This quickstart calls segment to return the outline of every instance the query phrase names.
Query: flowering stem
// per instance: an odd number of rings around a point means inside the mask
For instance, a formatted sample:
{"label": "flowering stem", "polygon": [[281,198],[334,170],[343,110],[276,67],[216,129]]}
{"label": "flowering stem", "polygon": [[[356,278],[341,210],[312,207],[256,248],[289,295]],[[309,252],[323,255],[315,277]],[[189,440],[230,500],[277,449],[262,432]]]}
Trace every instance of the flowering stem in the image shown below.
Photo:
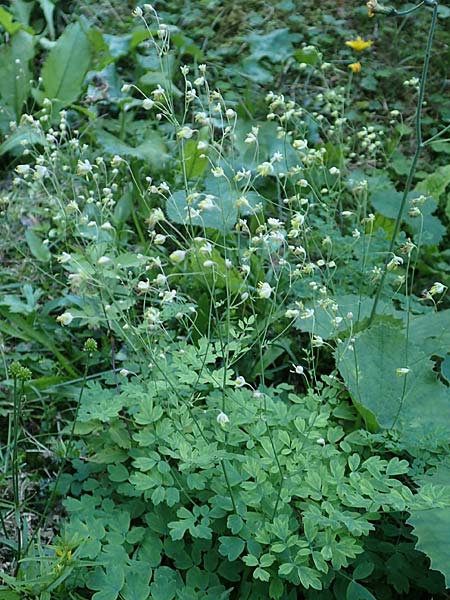
{"label": "flowering stem", "polygon": [[370,16],[374,16],[375,13],[382,14],[389,16],[405,16],[409,15],[413,13],[425,5],[430,5],[429,0],[423,0],[416,5],[410,8],[403,11],[399,11],[392,7],[387,7],[377,4],[379,3],[375,0],[372,2],[368,2],[367,4],[369,11]]}
{"label": "flowering stem", "polygon": [[13,448],[12,467],[12,481],[14,505],[15,521],[17,544],[15,555],[15,568],[14,573],[17,577],[22,551],[22,521],[20,501],[19,476],[18,439],[20,423],[21,401],[21,396],[23,392],[23,381],[19,392],[17,378],[14,376],[13,403],[13,437],[12,444]]}
{"label": "flowering stem", "polygon": [[387,259],[385,263],[380,282],[378,286],[369,320],[368,326],[370,326],[375,316],[378,303],[383,289],[387,271],[387,263],[392,255],[401,224],[404,211],[406,204],[412,185],[416,171],[419,158],[424,146],[422,135],[422,113],[426,84],[428,75],[431,52],[436,25],[437,15],[438,3],[433,0],[425,0],[415,8],[418,8],[423,5],[432,6],[433,10],[432,19],[430,26],[425,53],[416,112],[415,124],[416,142],[416,147],[397,216],[390,242]]}
{"label": "flowering stem", "polygon": [[394,10],[392,14],[395,16],[406,16],[414,12],[422,7],[425,3],[425,1],[423,1],[411,8],[403,11],[398,11],[394,9]]}

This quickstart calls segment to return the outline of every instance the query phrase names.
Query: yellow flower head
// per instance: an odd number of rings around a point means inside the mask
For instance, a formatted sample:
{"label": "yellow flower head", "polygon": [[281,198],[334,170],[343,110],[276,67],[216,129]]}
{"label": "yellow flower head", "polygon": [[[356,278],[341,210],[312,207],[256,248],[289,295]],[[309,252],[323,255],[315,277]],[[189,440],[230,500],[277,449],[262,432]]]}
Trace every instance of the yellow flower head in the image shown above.
{"label": "yellow flower head", "polygon": [[361,51],[373,45],[373,41],[369,40],[367,41],[363,40],[359,35],[355,40],[345,41],[346,45],[357,51]]}
{"label": "yellow flower head", "polygon": [[362,66],[360,62],[355,62],[348,65],[348,66],[354,74],[355,73],[359,73],[361,70]]}

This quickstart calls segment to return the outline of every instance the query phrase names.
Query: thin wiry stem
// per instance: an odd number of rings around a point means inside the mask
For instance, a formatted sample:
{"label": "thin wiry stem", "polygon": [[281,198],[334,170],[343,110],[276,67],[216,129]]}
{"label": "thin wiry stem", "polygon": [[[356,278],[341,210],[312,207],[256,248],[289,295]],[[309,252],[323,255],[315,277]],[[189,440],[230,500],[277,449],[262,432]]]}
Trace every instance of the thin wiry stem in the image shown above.
{"label": "thin wiry stem", "polygon": [[415,121],[416,147],[400,205],[390,242],[387,259],[385,263],[382,275],[376,293],[368,325],[370,326],[376,314],[377,307],[384,285],[387,272],[387,262],[391,258],[396,241],[400,228],[408,196],[411,190],[419,159],[424,146],[422,135],[422,112],[432,47],[436,25],[437,17],[438,3],[431,0],[425,0],[416,7],[417,8],[424,5],[431,6],[433,10],[432,18],[429,31],[425,53],[419,92]]}

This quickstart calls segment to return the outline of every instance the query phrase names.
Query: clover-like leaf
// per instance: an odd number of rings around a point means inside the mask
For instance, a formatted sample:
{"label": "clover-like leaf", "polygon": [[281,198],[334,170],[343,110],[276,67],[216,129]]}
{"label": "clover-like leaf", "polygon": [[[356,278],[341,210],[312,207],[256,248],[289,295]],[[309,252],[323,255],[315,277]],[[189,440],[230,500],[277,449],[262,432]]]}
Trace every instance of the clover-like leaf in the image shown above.
{"label": "clover-like leaf", "polygon": [[236,560],[242,553],[245,547],[245,541],[240,538],[236,537],[227,536],[223,536],[218,539],[220,543],[219,548],[220,554],[227,557],[230,562]]}

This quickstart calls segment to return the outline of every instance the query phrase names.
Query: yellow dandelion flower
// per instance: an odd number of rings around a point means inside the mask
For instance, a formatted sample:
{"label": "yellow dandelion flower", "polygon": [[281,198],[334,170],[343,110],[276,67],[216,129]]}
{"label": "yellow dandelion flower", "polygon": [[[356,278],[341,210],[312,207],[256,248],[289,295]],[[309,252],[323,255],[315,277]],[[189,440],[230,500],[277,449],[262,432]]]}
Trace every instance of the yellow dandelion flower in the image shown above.
{"label": "yellow dandelion flower", "polygon": [[359,62],[355,62],[348,65],[348,66],[351,70],[354,73],[358,73],[361,71],[362,67],[361,63]]}
{"label": "yellow dandelion flower", "polygon": [[350,47],[354,50],[359,52],[373,45],[373,41],[369,40],[367,41],[363,40],[359,35],[355,40],[346,41],[345,44]]}

